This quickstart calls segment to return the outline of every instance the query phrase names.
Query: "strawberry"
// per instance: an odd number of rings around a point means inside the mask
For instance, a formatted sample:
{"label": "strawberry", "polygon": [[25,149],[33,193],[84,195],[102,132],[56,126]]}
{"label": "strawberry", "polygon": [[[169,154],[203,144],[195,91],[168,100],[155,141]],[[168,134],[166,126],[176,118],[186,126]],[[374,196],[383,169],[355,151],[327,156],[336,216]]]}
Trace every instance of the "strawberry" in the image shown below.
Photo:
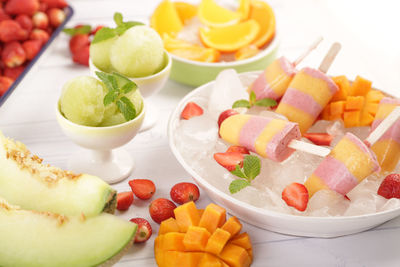
{"label": "strawberry", "polygon": [[242,154],[250,154],[249,150],[246,148],[242,146],[230,146],[227,150],[226,152],[238,152]]}
{"label": "strawberry", "polygon": [[13,41],[24,40],[28,38],[28,32],[21,27],[20,24],[15,21],[11,20],[4,20],[0,22],[0,41],[5,42],[5,43]]}
{"label": "strawberry", "polygon": [[388,199],[393,198],[400,198],[400,174],[390,174],[385,177],[380,186],[377,193],[379,195]]}
{"label": "strawberry", "polygon": [[121,211],[128,210],[129,208],[132,204],[134,200],[134,198],[133,193],[129,191],[130,192],[124,192],[118,193],[117,198],[117,209]]}
{"label": "strawberry", "polygon": [[1,55],[2,60],[6,66],[11,68],[16,67],[21,65],[25,62],[26,58],[25,52],[22,46],[19,42],[13,41],[15,42],[6,43],[2,52],[2,57]]}
{"label": "strawberry", "polygon": [[77,51],[74,53],[73,54],[73,60],[74,62],[82,65],[89,66],[89,55],[90,45],[85,45],[87,46],[82,47]]}
{"label": "strawberry", "polygon": [[308,139],[312,142],[317,145],[326,146],[330,146],[332,139],[333,141],[333,136],[327,133],[306,133],[305,132],[304,137]]}
{"label": "strawberry", "polygon": [[194,202],[198,200],[200,195],[200,193],[199,189],[196,184],[186,182],[182,182],[177,184],[172,187],[170,193],[171,199],[175,202],[179,204],[183,204],[187,202],[194,201]]}
{"label": "strawberry", "polygon": [[48,5],[46,3],[40,2],[38,11],[45,12],[48,10]]}
{"label": "strawberry", "polygon": [[72,54],[76,53],[82,47],[86,46],[90,44],[89,35],[87,34],[76,34],[70,39],[69,44],[69,48]]}
{"label": "strawberry", "polygon": [[307,188],[302,184],[298,183],[293,183],[287,186],[286,186],[282,193],[282,198],[287,204],[287,205],[295,208],[300,211],[304,211],[307,207],[309,196]]}
{"label": "strawberry", "polygon": [[174,219],[174,210],[176,206],[173,202],[167,199],[163,198],[160,198],[153,200],[149,206],[149,212],[151,217],[155,222],[159,224],[163,221],[167,219],[173,217]]}
{"label": "strawberry", "polygon": [[26,55],[26,57],[28,60],[32,60],[38,53],[40,50],[42,46],[42,42],[39,40],[27,40],[29,41],[25,41],[22,45]]}
{"label": "strawberry", "polygon": [[32,20],[35,27],[35,28],[44,29],[44,30],[48,28],[49,24],[49,19],[46,13],[38,11],[33,15]]}
{"label": "strawberry", "polygon": [[29,32],[31,32],[33,28],[33,24],[32,20],[28,15],[22,14],[23,15],[18,15],[15,19],[15,20],[21,27]]}
{"label": "strawberry", "polygon": [[193,102],[188,102],[184,108],[181,114],[181,118],[187,120],[188,120],[193,117],[197,116],[201,116],[203,113],[203,109],[195,103]]}
{"label": "strawberry", "polygon": [[9,14],[14,15],[25,14],[31,16],[36,12],[38,11],[39,7],[39,1],[37,0],[10,0],[6,3],[5,7],[5,11]]}
{"label": "strawberry", "polygon": [[60,9],[56,8],[52,8],[47,11],[49,12],[47,12],[50,23],[51,26],[56,28],[65,20],[66,16],[64,11]]}
{"label": "strawberry", "polygon": [[231,171],[235,169],[236,165],[240,164],[239,165],[241,168],[243,165],[244,156],[242,153],[238,152],[227,152],[223,153],[216,153],[214,154],[214,158],[217,162],[218,163],[229,171]]}
{"label": "strawberry", "polygon": [[50,37],[49,33],[41,29],[34,29],[31,33],[30,35],[30,39],[35,40],[40,40],[42,43],[43,46],[46,43]]}
{"label": "strawberry", "polygon": [[13,79],[8,78],[10,77],[0,76],[0,97],[5,93],[12,84],[13,83]]}
{"label": "strawberry", "polygon": [[221,125],[224,120],[229,117],[234,115],[239,114],[236,110],[230,109],[224,111],[219,115],[218,122],[218,127],[220,128]]}
{"label": "strawberry", "polygon": [[20,74],[24,71],[25,67],[25,66],[21,65],[23,66],[18,66],[13,68],[5,67],[4,70],[4,76],[5,76],[12,79],[12,80],[16,80]]}
{"label": "strawberry", "polygon": [[151,180],[145,179],[134,179],[128,182],[131,188],[133,193],[140,199],[145,200],[149,199],[153,196],[156,191],[156,189],[155,185]]}
{"label": "strawberry", "polygon": [[42,3],[46,4],[48,8],[62,8],[60,9],[67,7],[68,5],[66,1],[64,0],[41,0]]}
{"label": "strawberry", "polygon": [[146,219],[140,218],[132,218],[130,221],[136,224],[137,224],[138,227],[136,233],[134,242],[137,243],[141,243],[146,241],[151,237],[152,233],[152,228],[150,224]]}
{"label": "strawberry", "polygon": [[3,8],[0,8],[0,21],[7,20],[11,19],[10,18],[10,17],[5,11]]}

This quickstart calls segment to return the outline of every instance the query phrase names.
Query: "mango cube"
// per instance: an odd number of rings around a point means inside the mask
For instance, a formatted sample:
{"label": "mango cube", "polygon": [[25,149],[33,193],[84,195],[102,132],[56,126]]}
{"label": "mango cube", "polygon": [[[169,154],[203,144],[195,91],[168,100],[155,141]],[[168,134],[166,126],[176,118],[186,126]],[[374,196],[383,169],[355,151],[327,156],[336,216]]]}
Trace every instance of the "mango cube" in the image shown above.
{"label": "mango cube", "polygon": [[344,120],[344,124],[346,128],[351,127],[355,127],[359,126],[360,118],[360,111],[345,111],[344,114],[343,118]]}
{"label": "mango cube", "polygon": [[162,250],[167,251],[176,251],[174,250],[181,251],[185,251],[185,247],[183,242],[185,235],[184,233],[172,232],[165,234],[163,239],[162,240]]}
{"label": "mango cube", "polygon": [[251,241],[249,235],[245,232],[238,235],[231,240],[230,243],[242,247],[247,250],[252,248]]}
{"label": "mango cube", "polygon": [[331,103],[330,104],[330,115],[339,115],[343,114],[343,113],[345,109],[346,102],[344,101],[336,101]]}
{"label": "mango cube", "polygon": [[364,104],[364,97],[362,96],[348,96],[346,99],[345,110],[348,111],[356,110],[360,110],[363,108]]}
{"label": "mango cube", "polygon": [[172,251],[166,251],[164,257],[164,261],[163,266],[168,267],[175,267],[179,266],[192,267],[196,267],[198,266],[200,261],[204,254],[204,253],[198,252],[194,252]]}
{"label": "mango cube", "polygon": [[199,224],[200,218],[199,213],[193,201],[184,204],[174,209],[174,214],[178,225],[181,232],[187,232],[189,226],[196,226]]}
{"label": "mango cube", "polygon": [[231,235],[231,237],[233,237],[241,231],[242,227],[242,225],[238,219],[234,216],[232,217],[230,217],[221,228],[221,229],[226,231],[230,233]]}
{"label": "mango cube", "polygon": [[216,229],[224,224],[226,220],[226,210],[223,208],[215,204],[212,203],[207,206],[202,215],[199,222],[199,226],[202,227],[206,228],[210,233],[213,233]]}
{"label": "mango cube", "polygon": [[346,100],[346,98],[348,94],[350,88],[350,84],[346,76],[342,75],[343,76],[332,77],[333,80],[339,88],[339,89],[333,96],[331,100],[333,102],[335,101]]}
{"label": "mango cube", "polygon": [[161,222],[158,234],[161,235],[170,232],[179,232],[179,227],[175,219],[174,218],[170,218]]}
{"label": "mango cube", "polygon": [[199,263],[199,267],[222,267],[222,264],[220,260],[215,256],[208,253],[204,253],[203,257],[202,258]]}
{"label": "mango cube", "polygon": [[208,240],[205,250],[207,252],[217,255],[221,252],[224,247],[229,240],[231,236],[232,235],[228,232],[219,228],[218,227]]}
{"label": "mango cube", "polygon": [[245,267],[250,266],[251,262],[250,256],[244,248],[228,243],[220,254],[220,258],[224,261],[229,265],[233,267]]}
{"label": "mango cube", "polygon": [[188,230],[183,240],[183,243],[186,249],[186,251],[204,251],[208,240],[211,235],[205,228],[196,226],[189,226]]}
{"label": "mango cube", "polygon": [[371,89],[372,82],[368,80],[361,77],[362,76],[357,76],[355,80],[351,86],[349,95],[354,96],[365,96]]}
{"label": "mango cube", "polygon": [[366,97],[366,101],[369,102],[379,103],[380,101],[384,96],[385,95],[381,92],[377,90],[371,90],[367,93]]}

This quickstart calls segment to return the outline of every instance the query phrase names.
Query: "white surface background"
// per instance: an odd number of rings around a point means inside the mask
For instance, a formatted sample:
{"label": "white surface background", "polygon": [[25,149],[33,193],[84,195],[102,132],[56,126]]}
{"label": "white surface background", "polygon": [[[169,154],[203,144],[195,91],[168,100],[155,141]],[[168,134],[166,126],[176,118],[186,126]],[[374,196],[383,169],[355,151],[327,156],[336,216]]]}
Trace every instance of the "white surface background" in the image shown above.
{"label": "white surface background", "polygon": [[[320,1],[316,0],[288,1],[272,0],[268,2],[274,7],[281,38],[281,53],[293,60],[311,42],[319,35],[324,36],[325,42],[302,65],[317,66],[332,41],[340,41],[344,47],[328,73],[336,75],[344,74],[351,78],[359,74],[373,81],[374,86],[400,97],[400,49],[398,1],[348,1],[344,0]],[[34,68],[0,109],[0,129],[6,135],[23,142],[48,163],[66,168],[68,158],[79,152],[80,148],[75,145],[63,135],[55,120],[55,108],[63,83],[76,76],[89,74],[89,69],[73,64],[68,52],[68,38],[62,34],[56,40]],[[244,224],[244,231],[248,231],[253,241],[255,259],[252,266],[400,266],[400,217],[366,232],[349,236],[329,239],[307,238],[281,235]],[[136,160],[136,168],[131,178],[149,178],[156,182],[157,192],[154,198],[168,197],[171,186],[180,181],[191,181],[190,177],[178,163],[169,149],[166,130],[169,114],[183,96],[192,90],[192,88],[169,81],[163,90],[149,100],[160,108],[161,117],[156,127],[135,137],[126,147]],[[114,11],[121,11],[126,18],[146,22],[159,0],[153,0],[95,0],[69,0],[76,12],[69,26],[79,23],[102,24],[111,24]],[[136,245],[116,266],[155,266],[153,251],[153,238],[144,245]],[[147,211],[148,202],[135,200],[134,205],[127,212],[118,214],[127,219],[139,216],[151,220]],[[119,191],[130,190],[126,180],[114,186]],[[203,208],[211,201],[203,194],[197,205]],[[154,233],[158,232],[158,225],[152,222]]]}

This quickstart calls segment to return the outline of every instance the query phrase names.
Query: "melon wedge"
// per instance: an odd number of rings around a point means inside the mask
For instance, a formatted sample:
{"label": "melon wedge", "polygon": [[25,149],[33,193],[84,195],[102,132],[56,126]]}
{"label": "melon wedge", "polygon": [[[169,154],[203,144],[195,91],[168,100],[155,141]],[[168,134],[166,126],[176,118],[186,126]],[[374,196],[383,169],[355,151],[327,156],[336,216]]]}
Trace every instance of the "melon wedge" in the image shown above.
{"label": "melon wedge", "polygon": [[89,217],[105,212],[114,213],[116,205],[116,191],[101,179],[97,177],[85,174],[79,175],[50,166],[42,164],[42,159],[35,155],[30,154],[29,150],[22,143],[13,141],[7,138],[0,131],[0,196],[6,199],[11,203],[28,210],[48,211],[65,215],[79,215],[82,213]]}
{"label": "melon wedge", "polygon": [[50,266],[72,266],[76,267],[83,266],[96,266],[102,264],[111,265],[117,261],[133,242],[136,231],[137,225],[109,214],[104,213],[92,218],[85,218],[81,216],[75,216],[67,217],[53,213],[22,210],[15,206],[9,205],[5,200],[0,198],[0,234],[1,238],[0,247],[0,266],[22,266],[26,267],[37,266],[43,267]]}

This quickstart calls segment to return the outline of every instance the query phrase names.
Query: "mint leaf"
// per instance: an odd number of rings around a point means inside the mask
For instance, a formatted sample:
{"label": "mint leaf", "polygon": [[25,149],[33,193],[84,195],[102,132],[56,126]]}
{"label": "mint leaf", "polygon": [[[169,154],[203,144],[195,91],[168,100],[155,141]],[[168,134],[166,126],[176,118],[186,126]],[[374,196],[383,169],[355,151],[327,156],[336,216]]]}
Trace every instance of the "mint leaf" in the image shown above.
{"label": "mint leaf", "polygon": [[73,36],[77,34],[87,34],[91,33],[92,29],[93,28],[89,25],[82,25],[82,26],[75,28],[67,28],[63,29],[63,32],[69,35]]}
{"label": "mint leaf", "polygon": [[116,36],[117,35],[116,30],[108,27],[104,27],[97,31],[92,41],[92,45],[93,44],[107,40],[112,38]]}
{"label": "mint leaf", "polygon": [[131,82],[126,84],[121,88],[123,89],[121,89],[124,94],[126,94],[137,88],[137,85],[135,83]]}
{"label": "mint leaf", "polygon": [[276,100],[269,98],[263,98],[265,99],[258,100],[253,104],[257,106],[268,107],[272,107],[277,105],[277,104]]}
{"label": "mint leaf", "polygon": [[123,24],[123,17],[121,13],[119,12],[115,12],[114,15],[113,19],[117,26],[119,26]]}
{"label": "mint leaf", "polygon": [[134,119],[136,115],[136,111],[134,106],[133,103],[127,98],[128,97],[122,96],[116,103],[119,110],[127,121]]}
{"label": "mint leaf", "polygon": [[246,187],[250,185],[249,181],[238,179],[233,181],[232,181],[229,186],[229,190],[231,194],[237,193],[237,192]]}
{"label": "mint leaf", "polygon": [[104,98],[103,101],[104,106],[106,106],[110,104],[116,100],[118,96],[118,91],[109,91]]}
{"label": "mint leaf", "polygon": [[118,85],[123,93],[126,94],[132,91],[137,89],[137,87],[136,83],[135,83],[128,78],[116,72],[113,72],[113,76],[116,77],[118,84]]}
{"label": "mint leaf", "polygon": [[108,75],[108,79],[113,89],[114,90],[118,91],[119,89],[119,88],[116,77],[113,75]]}
{"label": "mint leaf", "polygon": [[256,101],[256,95],[254,91],[251,91],[250,94],[249,99],[250,105],[253,105]]}
{"label": "mint leaf", "polygon": [[238,100],[234,102],[232,106],[232,108],[237,108],[241,107],[250,108],[250,104],[249,101],[245,100]]}
{"label": "mint leaf", "polygon": [[127,21],[129,22],[125,22],[125,26],[126,24],[128,28],[130,28],[136,26],[145,25],[144,23],[136,21]]}
{"label": "mint leaf", "polygon": [[100,80],[104,83],[109,91],[113,91],[114,89],[113,84],[111,82],[109,77],[110,75],[106,73],[97,71],[95,73]]}
{"label": "mint leaf", "polygon": [[236,165],[235,170],[232,170],[231,172],[232,174],[241,178],[247,179],[247,177],[245,173],[243,171],[239,166],[240,165]]}
{"label": "mint leaf", "polygon": [[259,175],[261,167],[261,163],[259,158],[256,156],[251,155],[247,155],[244,157],[244,161],[243,166],[244,172],[248,180],[252,180],[257,176]]}

